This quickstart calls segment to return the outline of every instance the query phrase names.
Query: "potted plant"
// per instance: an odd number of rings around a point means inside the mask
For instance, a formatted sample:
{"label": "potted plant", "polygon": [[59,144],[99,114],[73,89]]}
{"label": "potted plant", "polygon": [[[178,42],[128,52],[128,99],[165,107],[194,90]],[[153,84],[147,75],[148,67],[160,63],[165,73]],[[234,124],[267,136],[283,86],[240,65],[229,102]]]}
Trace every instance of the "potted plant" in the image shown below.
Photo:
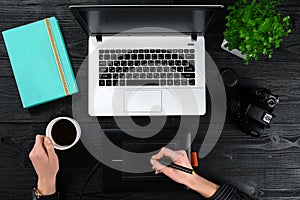
{"label": "potted plant", "polygon": [[283,37],[288,35],[292,31],[289,27],[290,23],[289,22],[290,16],[283,17],[278,7],[283,0],[240,0],[233,5],[227,8],[230,12],[227,18],[226,29],[224,33],[224,40],[222,46],[222,48],[227,50],[234,54],[244,58],[246,64],[248,64],[250,60],[258,60],[260,54],[261,55],[268,56],[268,58],[272,58],[273,50],[279,47]]}

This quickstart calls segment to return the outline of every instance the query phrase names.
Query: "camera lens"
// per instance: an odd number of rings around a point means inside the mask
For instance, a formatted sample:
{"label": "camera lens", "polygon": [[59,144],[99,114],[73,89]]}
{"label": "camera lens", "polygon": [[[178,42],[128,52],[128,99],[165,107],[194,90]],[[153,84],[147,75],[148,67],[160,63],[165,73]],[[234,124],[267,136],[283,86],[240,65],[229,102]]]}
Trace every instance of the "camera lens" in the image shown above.
{"label": "camera lens", "polygon": [[269,107],[273,108],[276,104],[275,100],[273,99],[269,99],[267,102]]}

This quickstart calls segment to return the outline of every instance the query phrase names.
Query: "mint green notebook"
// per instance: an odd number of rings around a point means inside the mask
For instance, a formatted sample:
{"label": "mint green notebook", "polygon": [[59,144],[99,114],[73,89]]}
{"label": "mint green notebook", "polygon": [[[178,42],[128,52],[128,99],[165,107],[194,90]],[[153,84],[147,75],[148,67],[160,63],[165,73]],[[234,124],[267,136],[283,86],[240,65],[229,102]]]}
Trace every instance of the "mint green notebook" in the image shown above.
{"label": "mint green notebook", "polygon": [[8,30],[2,32],[12,67],[24,109],[30,107],[76,93],[78,90],[76,82],[66,48],[57,19],[54,17],[46,19]]}

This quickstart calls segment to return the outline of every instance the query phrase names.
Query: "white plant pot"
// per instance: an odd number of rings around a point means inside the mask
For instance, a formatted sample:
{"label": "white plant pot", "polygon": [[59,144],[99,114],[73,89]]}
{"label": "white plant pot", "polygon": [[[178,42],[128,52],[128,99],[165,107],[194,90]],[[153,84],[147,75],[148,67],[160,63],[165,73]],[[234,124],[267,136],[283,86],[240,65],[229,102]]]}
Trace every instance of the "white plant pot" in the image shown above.
{"label": "white plant pot", "polygon": [[228,42],[225,38],[222,43],[221,48],[239,57],[243,59],[247,58],[246,57],[245,55],[241,53],[242,52],[236,49],[231,50],[231,51],[226,47],[225,46]]}

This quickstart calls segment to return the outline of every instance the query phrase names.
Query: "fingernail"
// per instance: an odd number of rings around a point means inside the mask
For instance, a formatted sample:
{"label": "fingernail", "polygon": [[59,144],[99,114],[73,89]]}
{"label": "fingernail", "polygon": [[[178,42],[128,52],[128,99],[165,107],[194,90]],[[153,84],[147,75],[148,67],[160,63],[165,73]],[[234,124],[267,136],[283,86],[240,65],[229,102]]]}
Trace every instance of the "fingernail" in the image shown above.
{"label": "fingernail", "polygon": [[50,144],[51,143],[49,138],[45,138],[47,144]]}

